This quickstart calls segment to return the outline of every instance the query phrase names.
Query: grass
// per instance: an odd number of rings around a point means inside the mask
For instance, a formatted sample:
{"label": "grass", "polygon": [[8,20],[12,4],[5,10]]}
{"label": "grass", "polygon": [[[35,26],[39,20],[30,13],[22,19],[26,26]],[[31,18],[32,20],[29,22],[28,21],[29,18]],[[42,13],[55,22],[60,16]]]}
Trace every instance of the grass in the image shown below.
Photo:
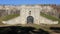
{"label": "grass", "polygon": [[40,15],[53,21],[59,21],[60,24],[60,19],[50,15],[46,14],[41,12]]}
{"label": "grass", "polygon": [[6,21],[16,17],[20,15],[18,14],[10,14],[12,15],[8,15],[2,18],[4,19],[2,20]]}
{"label": "grass", "polygon": [[12,15],[3,16],[5,17],[0,17],[0,23],[2,23],[2,21],[6,21],[16,17],[20,15],[18,14],[10,14]]}
{"label": "grass", "polygon": [[53,16],[47,14],[41,13],[40,15],[49,19],[53,21],[57,21],[60,20],[60,19],[57,18]]}
{"label": "grass", "polygon": [[32,25],[37,29],[41,28],[40,27],[40,25],[34,24]]}

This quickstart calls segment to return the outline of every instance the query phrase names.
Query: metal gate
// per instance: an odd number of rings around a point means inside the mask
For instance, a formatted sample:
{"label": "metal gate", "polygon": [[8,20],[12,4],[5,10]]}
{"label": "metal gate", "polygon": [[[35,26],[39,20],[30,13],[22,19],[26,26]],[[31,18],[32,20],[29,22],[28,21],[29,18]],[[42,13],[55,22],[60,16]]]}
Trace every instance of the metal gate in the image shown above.
{"label": "metal gate", "polygon": [[33,23],[34,22],[34,18],[32,16],[28,16],[27,19],[27,23]]}

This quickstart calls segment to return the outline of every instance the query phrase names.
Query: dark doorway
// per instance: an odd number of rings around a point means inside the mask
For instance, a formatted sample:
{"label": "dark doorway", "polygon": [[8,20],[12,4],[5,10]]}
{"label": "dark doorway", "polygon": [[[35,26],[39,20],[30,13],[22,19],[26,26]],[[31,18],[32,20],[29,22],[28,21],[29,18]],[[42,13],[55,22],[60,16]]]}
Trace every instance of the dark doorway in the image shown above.
{"label": "dark doorway", "polygon": [[30,24],[34,22],[34,18],[32,16],[28,16],[27,19],[27,23],[31,23]]}
{"label": "dark doorway", "polygon": [[59,17],[60,19],[60,15],[59,13]]}

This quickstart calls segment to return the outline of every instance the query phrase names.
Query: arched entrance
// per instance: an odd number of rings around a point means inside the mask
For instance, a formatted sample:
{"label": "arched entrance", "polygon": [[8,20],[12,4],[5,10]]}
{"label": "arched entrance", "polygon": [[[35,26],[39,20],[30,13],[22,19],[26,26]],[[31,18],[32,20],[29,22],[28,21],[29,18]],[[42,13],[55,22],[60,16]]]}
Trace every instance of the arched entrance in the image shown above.
{"label": "arched entrance", "polygon": [[32,16],[28,16],[27,19],[27,23],[33,23],[34,22],[34,18]]}

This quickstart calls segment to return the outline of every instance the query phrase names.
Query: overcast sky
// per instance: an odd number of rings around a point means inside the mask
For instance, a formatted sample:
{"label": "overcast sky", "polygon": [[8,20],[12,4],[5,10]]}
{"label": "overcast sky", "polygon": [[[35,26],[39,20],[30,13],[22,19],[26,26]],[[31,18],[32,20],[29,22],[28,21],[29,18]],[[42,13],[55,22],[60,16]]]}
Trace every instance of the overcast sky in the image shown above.
{"label": "overcast sky", "polygon": [[60,4],[60,0],[0,0],[0,4],[12,4],[16,5],[25,4]]}

